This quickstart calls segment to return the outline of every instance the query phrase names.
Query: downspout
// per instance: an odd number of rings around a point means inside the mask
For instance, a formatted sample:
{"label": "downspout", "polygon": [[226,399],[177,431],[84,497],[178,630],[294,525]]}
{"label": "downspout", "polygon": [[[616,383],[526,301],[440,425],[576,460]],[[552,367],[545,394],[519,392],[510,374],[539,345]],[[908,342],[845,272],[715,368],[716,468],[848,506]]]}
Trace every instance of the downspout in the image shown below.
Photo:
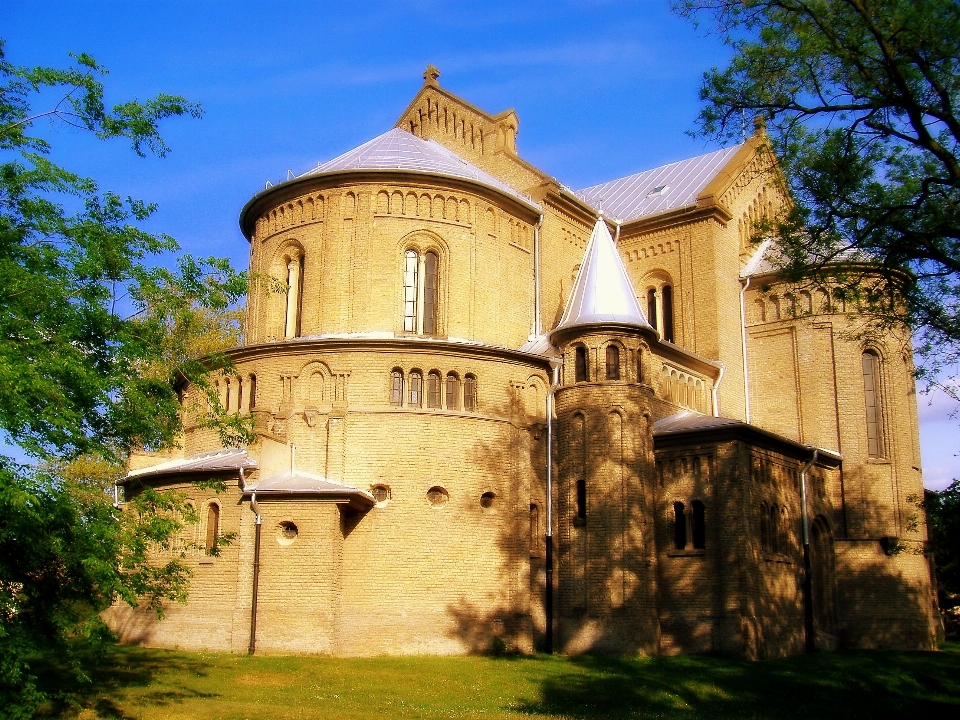
{"label": "downspout", "polygon": [[542,331],[541,316],[541,282],[540,267],[541,261],[540,232],[544,217],[542,212],[534,229],[534,296],[535,305],[534,312],[534,322],[533,335],[539,337]]}
{"label": "downspout", "polygon": [[802,589],[804,608],[804,621],[805,649],[810,654],[816,650],[814,624],[810,548],[810,541],[809,518],[807,504],[807,492],[806,477],[807,473],[816,461],[818,456],[818,450],[814,448],[810,459],[805,465],[800,476],[803,536],[803,552],[804,574]]}
{"label": "downspout", "polygon": [[745,306],[745,293],[750,284],[752,278],[747,277],[742,287],[740,295],[741,329],[743,374],[743,378],[745,405],[745,422],[750,425],[751,419],[750,393],[747,351],[747,336]]}
{"label": "downspout", "polygon": [[[251,495],[251,501],[250,506],[255,515],[255,537],[253,567],[253,574],[251,606],[250,635],[248,653],[254,655],[256,648],[256,635],[260,558],[261,536],[262,519],[256,499],[256,490]],[[245,484],[242,467],[240,471],[241,485]]]}
{"label": "downspout", "polygon": [[713,417],[720,417],[719,408],[718,390],[725,373],[725,366],[721,363],[719,366],[719,374],[712,389],[713,411]]}
{"label": "downspout", "polygon": [[614,245],[616,246],[619,240],[620,233],[621,229],[621,224],[618,220],[616,223],[616,231],[614,239]]}
{"label": "downspout", "polygon": [[553,533],[553,474],[552,467],[553,433],[554,394],[559,381],[559,363],[551,360],[551,369],[552,373],[551,384],[547,397],[547,441],[546,464],[546,519],[545,552],[545,650],[550,655],[553,651]]}

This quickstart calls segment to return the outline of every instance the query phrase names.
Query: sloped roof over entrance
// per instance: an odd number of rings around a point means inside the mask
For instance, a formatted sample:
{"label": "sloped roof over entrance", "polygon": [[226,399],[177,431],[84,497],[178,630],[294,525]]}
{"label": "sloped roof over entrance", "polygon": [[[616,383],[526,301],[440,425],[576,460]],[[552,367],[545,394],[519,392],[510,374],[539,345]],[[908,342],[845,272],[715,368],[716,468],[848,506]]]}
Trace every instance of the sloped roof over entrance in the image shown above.
{"label": "sloped roof over entrance", "polygon": [[699,195],[727,164],[742,146],[738,145],[670,164],[576,191],[576,196],[599,211],[602,205],[603,213],[624,223],[648,216],[696,204]]}
{"label": "sloped roof over entrance", "polygon": [[557,328],[553,331],[596,323],[622,323],[652,329],[639,305],[631,282],[604,220],[600,217],[596,223],[586,249],[584,257],[562,316]]}
{"label": "sloped roof over entrance", "polygon": [[249,485],[244,490],[245,494],[256,493],[262,499],[274,496],[287,496],[306,497],[341,504],[347,504],[358,509],[369,509],[377,502],[370,492],[335,482],[319,475],[297,470],[281,472],[261,480],[255,484]]}
{"label": "sloped roof over entrance", "polygon": [[209,473],[238,472],[241,468],[245,470],[252,470],[258,467],[257,462],[249,456],[245,449],[235,448],[230,448],[172,460],[155,465],[131,471],[126,476],[125,481],[135,478],[143,478],[177,474],[194,473]]}
{"label": "sloped roof over entrance", "polygon": [[399,170],[442,175],[466,179],[489,187],[519,200],[525,205],[539,210],[540,206],[532,200],[459,156],[436,141],[422,139],[401,128],[393,128],[385,133],[299,176],[303,178],[339,171],[356,170]]}

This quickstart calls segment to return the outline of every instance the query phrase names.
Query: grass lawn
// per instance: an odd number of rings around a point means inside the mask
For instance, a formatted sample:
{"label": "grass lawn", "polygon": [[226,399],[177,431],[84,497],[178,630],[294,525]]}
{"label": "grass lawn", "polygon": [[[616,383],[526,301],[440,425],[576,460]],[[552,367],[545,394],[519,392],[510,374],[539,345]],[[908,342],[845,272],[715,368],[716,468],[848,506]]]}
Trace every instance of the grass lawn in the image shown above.
{"label": "grass lawn", "polygon": [[[830,653],[754,663],[710,657],[641,658],[597,657],[430,657],[339,659],[316,657],[257,657],[165,651],[127,647],[112,648],[100,662],[91,665],[92,684],[80,690],[81,709],[45,706],[38,717],[52,718],[225,719],[319,718],[327,719],[384,717],[419,718],[805,718],[854,720],[858,718],[960,718],[960,644],[948,644],[940,653],[847,652]],[[48,687],[62,686],[64,678],[51,668],[41,678]]]}

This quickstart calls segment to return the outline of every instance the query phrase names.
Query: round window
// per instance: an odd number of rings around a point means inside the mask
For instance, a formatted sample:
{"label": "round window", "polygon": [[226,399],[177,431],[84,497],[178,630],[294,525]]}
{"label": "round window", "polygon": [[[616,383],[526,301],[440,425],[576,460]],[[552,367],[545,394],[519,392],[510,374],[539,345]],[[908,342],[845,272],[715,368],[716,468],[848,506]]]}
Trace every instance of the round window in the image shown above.
{"label": "round window", "polygon": [[480,498],[480,504],[482,508],[486,509],[490,509],[494,507],[496,503],[496,497],[495,493],[487,491],[483,493]]}
{"label": "round window", "polygon": [[277,539],[280,545],[287,546],[293,543],[297,538],[299,533],[297,525],[291,521],[281,521],[278,526],[278,535]]}
{"label": "round window", "polygon": [[442,486],[434,486],[427,491],[427,498],[431,505],[435,507],[440,507],[446,504],[449,498],[448,492]]}
{"label": "round window", "polygon": [[378,504],[383,503],[391,499],[391,492],[389,487],[382,484],[371,486],[371,493]]}

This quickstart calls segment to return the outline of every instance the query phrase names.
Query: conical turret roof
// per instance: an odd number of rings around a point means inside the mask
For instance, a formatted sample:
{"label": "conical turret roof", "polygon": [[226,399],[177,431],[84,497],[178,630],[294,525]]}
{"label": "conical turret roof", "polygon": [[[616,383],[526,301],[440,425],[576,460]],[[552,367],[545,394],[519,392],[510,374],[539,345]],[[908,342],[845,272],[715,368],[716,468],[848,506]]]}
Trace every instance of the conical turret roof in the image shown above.
{"label": "conical turret roof", "polygon": [[555,331],[595,323],[621,323],[652,329],[639,305],[631,282],[605,222],[602,217],[597,220],[586,249],[585,254],[563,314]]}

